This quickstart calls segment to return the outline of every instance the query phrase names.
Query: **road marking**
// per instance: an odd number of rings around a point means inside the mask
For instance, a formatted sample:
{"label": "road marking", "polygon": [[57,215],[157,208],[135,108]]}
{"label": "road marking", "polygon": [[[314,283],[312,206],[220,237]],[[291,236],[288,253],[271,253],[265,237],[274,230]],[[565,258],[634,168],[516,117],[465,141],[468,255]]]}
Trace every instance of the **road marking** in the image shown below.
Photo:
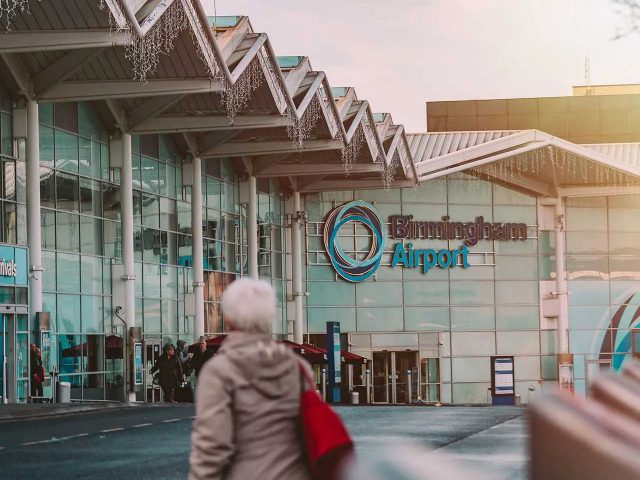
{"label": "road marking", "polygon": [[[21,446],[28,446],[40,444],[44,444],[60,442],[76,438],[89,436],[89,433],[82,433],[63,437],[53,437],[49,439],[37,441],[22,443]],[[5,447],[0,447],[1,450]]]}
{"label": "road marking", "polygon": [[84,437],[89,436],[89,433],[81,433],[74,436],[75,437]]}
{"label": "road marking", "polygon": [[171,419],[163,420],[162,423],[171,423],[180,421],[182,419],[176,418],[175,419]]}
{"label": "road marking", "polygon": [[137,424],[132,426],[131,428],[140,428],[149,426],[154,425],[151,423],[144,423],[140,424]]}
{"label": "road marking", "polygon": [[122,427],[117,427],[119,428],[108,429],[102,430],[101,433],[108,433],[120,431],[122,431],[125,429]]}

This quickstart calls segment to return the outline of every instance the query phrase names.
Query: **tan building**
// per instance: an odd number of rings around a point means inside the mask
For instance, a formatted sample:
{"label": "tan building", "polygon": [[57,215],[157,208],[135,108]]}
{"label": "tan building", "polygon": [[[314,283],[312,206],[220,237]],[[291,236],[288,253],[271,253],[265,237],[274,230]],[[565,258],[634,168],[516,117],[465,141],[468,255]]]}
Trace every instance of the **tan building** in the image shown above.
{"label": "tan building", "polygon": [[[615,87],[634,87],[638,89],[638,93],[584,95],[578,96],[502,99],[427,102],[427,128],[428,132],[537,129],[577,144],[640,142],[640,86],[628,85]],[[591,86],[598,93],[612,91],[607,89],[615,86]],[[574,87],[574,96],[577,89],[583,87]]]}

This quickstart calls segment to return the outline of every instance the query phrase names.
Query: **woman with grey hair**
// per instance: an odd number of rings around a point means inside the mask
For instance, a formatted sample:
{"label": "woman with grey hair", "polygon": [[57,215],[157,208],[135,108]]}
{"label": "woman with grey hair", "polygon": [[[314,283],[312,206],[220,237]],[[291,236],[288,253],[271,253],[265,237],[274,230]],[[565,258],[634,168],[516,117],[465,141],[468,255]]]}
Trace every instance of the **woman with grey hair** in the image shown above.
{"label": "woman with grey hair", "polygon": [[222,295],[222,309],[228,334],[215,357],[205,364],[200,375],[196,398],[196,416],[192,429],[192,450],[190,458],[190,480],[310,480],[300,433],[300,424],[301,362],[291,350],[272,339],[272,323],[276,309],[276,295],[270,284],[264,281],[244,278],[232,282]]}

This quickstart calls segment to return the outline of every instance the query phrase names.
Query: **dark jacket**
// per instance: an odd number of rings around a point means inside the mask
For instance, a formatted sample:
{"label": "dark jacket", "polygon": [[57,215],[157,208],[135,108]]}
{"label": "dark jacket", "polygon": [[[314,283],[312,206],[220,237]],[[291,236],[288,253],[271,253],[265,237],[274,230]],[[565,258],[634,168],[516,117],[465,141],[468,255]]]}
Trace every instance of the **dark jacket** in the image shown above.
{"label": "dark jacket", "polygon": [[174,354],[170,359],[165,352],[158,359],[156,363],[151,369],[150,373],[153,374],[157,371],[159,371],[159,384],[163,387],[178,387],[182,379],[183,373],[181,364],[176,355]]}
{"label": "dark jacket", "polygon": [[42,384],[44,380],[45,374],[43,366],[42,358],[31,351],[30,365],[31,371],[31,380],[38,384]]}
{"label": "dark jacket", "polygon": [[199,376],[201,370],[207,361],[211,359],[215,355],[212,349],[206,349],[203,353],[199,349],[195,352],[191,362],[191,364],[195,372],[196,376]]}

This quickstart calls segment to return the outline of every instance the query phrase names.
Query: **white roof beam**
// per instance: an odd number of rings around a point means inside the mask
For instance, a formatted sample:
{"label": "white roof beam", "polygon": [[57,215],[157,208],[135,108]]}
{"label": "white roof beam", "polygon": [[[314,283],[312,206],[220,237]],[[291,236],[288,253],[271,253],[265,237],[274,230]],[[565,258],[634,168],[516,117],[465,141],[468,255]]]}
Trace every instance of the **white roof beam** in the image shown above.
{"label": "white roof beam", "polygon": [[[322,175],[336,175],[345,174],[345,167],[341,164],[278,164],[267,167],[256,172],[256,176],[261,177],[307,176]],[[354,164],[348,170],[350,174],[367,173],[381,173],[381,165],[371,163],[369,164]]]}
{"label": "white roof beam", "polygon": [[201,94],[221,91],[222,83],[208,79],[187,79],[151,80],[144,82],[133,80],[96,81],[69,81],[58,84],[39,99],[45,102],[58,102],[88,100],[102,100],[112,98],[153,97],[153,96],[170,95]]}
{"label": "white roof beam", "polygon": [[[381,189],[385,187],[380,179],[348,179],[344,180],[322,180],[308,184],[300,189],[300,193],[309,193],[326,191],[347,190],[376,189]],[[404,180],[400,181],[394,181],[391,186],[392,188],[397,187],[411,187],[415,185],[413,181]]]}
{"label": "white roof beam", "polygon": [[201,156],[212,157],[239,156],[248,155],[263,155],[293,153],[297,152],[302,153],[307,152],[333,150],[340,150],[343,145],[342,140],[309,140],[305,141],[301,152],[291,140],[284,140],[282,141],[254,142],[256,141],[224,143],[206,151],[202,152]]}
{"label": "white roof beam", "polygon": [[170,95],[168,96],[162,96],[154,97],[129,112],[128,113],[128,124],[130,131],[134,131],[140,124],[158,115],[185,97],[182,95]]}
{"label": "white roof beam", "polygon": [[601,187],[592,186],[576,187],[560,187],[558,190],[558,196],[565,197],[597,197],[606,196],[629,195],[636,195],[640,194],[640,186],[636,185],[636,186]]}
{"label": "white roof beam", "polygon": [[65,29],[66,30],[42,31],[11,31],[3,34],[0,44],[0,53],[21,53],[35,51],[69,50],[91,48],[105,48],[124,45],[129,43],[129,38],[125,32],[113,32],[108,29],[93,29],[89,30]]}
{"label": "white roof beam", "polygon": [[287,117],[276,115],[239,115],[231,119],[225,115],[165,115],[157,117],[151,118],[138,124],[133,130],[137,133],[167,133],[187,131],[195,132],[200,131],[215,131],[275,128],[287,127],[288,121]]}
{"label": "white roof beam", "polygon": [[17,55],[9,53],[0,53],[0,58],[4,64],[5,67],[2,72],[9,77],[16,87],[18,94],[31,98],[32,94],[31,80],[28,72]]}
{"label": "white roof beam", "polygon": [[230,140],[241,132],[238,130],[227,130],[223,131],[215,131],[206,135],[198,140],[198,146],[197,150],[199,154],[208,150],[218,145]]}
{"label": "white roof beam", "polygon": [[34,89],[37,97],[45,93],[56,85],[68,78],[80,69],[84,65],[105,50],[102,48],[94,48],[92,49],[82,49],[70,51],[56,61],[34,76]]}
{"label": "white roof beam", "polygon": [[483,168],[468,171],[468,173],[481,178],[486,177],[490,177],[503,184],[514,187],[519,190],[525,190],[530,193],[545,196],[552,197],[556,196],[555,186],[527,175],[520,174],[516,175],[511,175],[509,172],[505,173],[501,173],[497,171],[491,172]]}

